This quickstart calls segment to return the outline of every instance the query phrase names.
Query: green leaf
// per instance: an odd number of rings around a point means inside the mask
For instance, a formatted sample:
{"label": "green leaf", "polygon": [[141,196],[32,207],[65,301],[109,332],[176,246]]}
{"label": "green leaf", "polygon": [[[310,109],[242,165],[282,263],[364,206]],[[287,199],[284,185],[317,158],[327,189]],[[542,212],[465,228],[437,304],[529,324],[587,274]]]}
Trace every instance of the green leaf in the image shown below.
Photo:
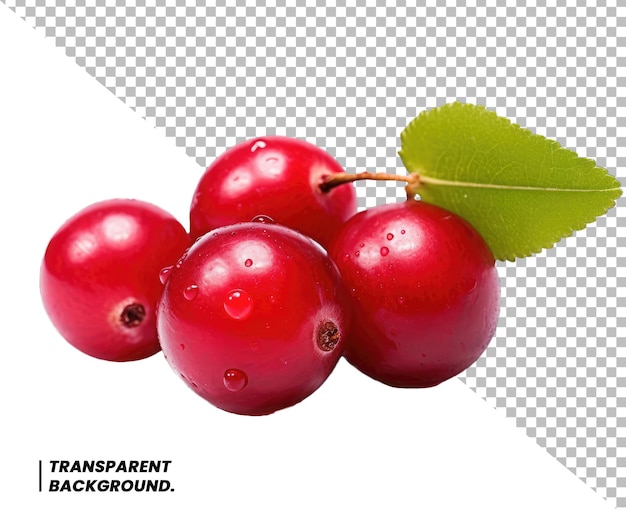
{"label": "green leaf", "polygon": [[535,134],[480,106],[455,102],[420,114],[402,131],[400,156],[409,173],[416,173],[419,178],[415,192],[422,200],[445,208],[467,220],[479,231],[498,260],[514,260],[553,246],[557,241],[584,227],[609,210],[622,193],[619,182],[604,169],[597,167],[593,160],[578,157],[576,153],[560,146],[557,142]]}

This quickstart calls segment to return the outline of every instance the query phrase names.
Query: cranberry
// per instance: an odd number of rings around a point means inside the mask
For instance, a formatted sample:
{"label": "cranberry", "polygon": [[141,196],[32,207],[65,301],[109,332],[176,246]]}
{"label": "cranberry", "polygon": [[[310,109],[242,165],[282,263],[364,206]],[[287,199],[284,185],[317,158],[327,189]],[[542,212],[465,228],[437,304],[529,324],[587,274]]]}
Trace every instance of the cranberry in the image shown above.
{"label": "cranberry", "polygon": [[157,337],[155,315],[157,301],[164,287],[159,281],[159,272],[165,265],[175,262],[190,244],[189,237],[182,225],[170,214],[158,207],[138,200],[115,199],[97,203],[85,208],[65,222],[52,238],[47,247],[41,268],[40,287],[44,306],[53,324],[67,341],[81,351],[97,358],[114,361],[138,360],[154,354],[160,350]]}
{"label": "cranberry", "polygon": [[170,272],[158,309],[157,323],[164,354],[170,364],[196,393],[221,409],[239,414],[256,415],[268,414],[295,404],[314,392],[330,375],[342,353],[347,324],[347,300],[337,268],[320,245],[295,231],[277,224],[249,222],[223,227],[202,237],[190,248],[179,265]]}
{"label": "cranberry", "polygon": [[359,323],[352,326],[346,345],[345,355],[348,361],[369,376],[389,385],[400,387],[426,387],[435,385],[465,370],[484,352],[495,332],[499,311],[499,282],[494,258],[481,236],[465,221],[452,213],[421,201],[412,200],[376,207],[359,213],[345,225],[329,251],[340,269],[344,283],[351,293],[354,320]]}
{"label": "cranberry", "polygon": [[357,207],[356,194],[353,185],[342,185],[329,192],[322,192],[320,185],[325,177],[331,173],[343,171],[339,163],[322,149],[302,140],[278,136],[268,136],[242,142],[223,153],[207,168],[196,189],[190,209],[190,234],[196,238],[213,229],[230,224],[249,221],[258,214],[267,215],[278,223],[292,228],[316,240],[324,246],[328,244],[343,222],[356,213]]}

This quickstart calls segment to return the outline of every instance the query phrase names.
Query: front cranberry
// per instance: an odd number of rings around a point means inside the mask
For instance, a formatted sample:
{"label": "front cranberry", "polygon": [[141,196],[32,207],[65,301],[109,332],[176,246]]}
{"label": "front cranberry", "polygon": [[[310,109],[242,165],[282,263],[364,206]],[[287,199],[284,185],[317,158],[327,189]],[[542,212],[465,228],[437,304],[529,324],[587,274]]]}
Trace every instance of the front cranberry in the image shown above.
{"label": "front cranberry", "polygon": [[175,263],[190,243],[188,235],[182,225],[170,214],[156,206],[142,201],[126,199],[115,199],[100,202],[85,208],[63,224],[49,242],[40,270],[40,287],[43,304],[53,324],[67,341],[82,352],[97,358],[114,361],[138,360],[154,354],[160,350],[156,330],[155,306],[164,286],[159,282],[159,271],[165,266]]}
{"label": "front cranberry", "polygon": [[249,222],[223,227],[202,237],[192,246],[178,265],[170,271],[157,314],[159,337],[168,362],[195,392],[216,406],[230,412],[249,415],[269,414],[297,403],[314,392],[329,376],[341,355],[347,328],[347,301],[336,266],[317,242],[281,225]]}

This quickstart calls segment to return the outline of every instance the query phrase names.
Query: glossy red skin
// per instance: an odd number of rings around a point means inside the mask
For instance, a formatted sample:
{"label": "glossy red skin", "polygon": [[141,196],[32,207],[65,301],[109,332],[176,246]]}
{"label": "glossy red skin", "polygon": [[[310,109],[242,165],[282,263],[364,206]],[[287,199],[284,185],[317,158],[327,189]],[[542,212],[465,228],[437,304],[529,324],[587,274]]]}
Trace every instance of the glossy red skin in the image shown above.
{"label": "glossy red skin", "polygon": [[[175,262],[190,244],[189,236],[181,224],[170,214],[156,206],[139,200],[113,199],[90,205],[66,221],[53,236],[47,247],[40,271],[40,289],[44,307],[53,324],[64,338],[76,348],[93,357],[113,361],[128,361],[142,359],[160,351],[156,330],[156,306],[163,288],[159,280],[159,271],[164,267]],[[139,303],[145,310],[145,317],[136,326],[124,324],[121,318],[125,307]]]}
{"label": "glossy red skin", "polygon": [[[348,318],[347,297],[341,284],[337,268],[319,244],[288,228],[275,224],[241,223],[219,229],[204,236],[191,247],[180,266],[172,271],[158,309],[158,330],[164,353],[171,366],[196,393],[217,407],[230,412],[247,415],[265,415],[296,404],[314,392],[330,375],[342,353]],[[236,320],[227,313],[224,304],[232,290],[242,290],[250,296],[253,305],[247,317]],[[324,351],[317,344],[317,330],[324,321],[332,321],[340,333],[333,350]],[[225,387],[224,376],[229,369],[246,373],[248,383],[238,391],[231,391]],[[187,300],[185,294],[190,286],[197,286],[195,297]]]}
{"label": "glossy red skin", "polygon": [[359,213],[346,224],[329,251],[340,269],[344,283],[351,294],[354,320],[346,347],[345,356],[348,361],[370,377],[394,387],[427,387],[436,385],[464,371],[484,352],[495,332],[499,313],[499,281],[493,256],[481,236],[466,222],[454,214],[420,201],[410,201],[380,206]]}
{"label": "glossy red skin", "polygon": [[319,185],[326,174],[344,171],[339,163],[325,151],[303,140],[279,136],[266,136],[245,141],[231,148],[222,154],[208,167],[200,180],[193,197],[190,212],[190,233],[194,239],[215,228],[239,222],[247,222],[259,215],[268,215],[276,222],[294,229],[327,246],[344,221],[356,213],[357,205],[355,189],[351,184],[342,185],[326,193],[321,192]]}

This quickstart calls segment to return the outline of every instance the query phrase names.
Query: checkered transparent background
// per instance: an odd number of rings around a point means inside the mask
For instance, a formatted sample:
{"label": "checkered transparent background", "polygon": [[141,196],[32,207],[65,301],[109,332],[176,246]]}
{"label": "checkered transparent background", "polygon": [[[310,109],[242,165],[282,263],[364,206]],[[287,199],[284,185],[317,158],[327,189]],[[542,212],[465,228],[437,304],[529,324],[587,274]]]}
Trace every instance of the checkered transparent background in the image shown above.
{"label": "checkered transparent background", "polygon": [[[349,170],[404,172],[397,155],[400,131],[421,111],[456,99],[483,105],[596,161],[624,181],[626,137],[626,7],[602,0],[591,6],[581,0],[552,2],[529,0],[511,6],[487,7],[487,2],[411,2],[414,6],[388,1],[358,2],[358,7],[322,7],[300,0],[278,2],[219,0],[216,6],[199,7],[188,1],[140,3],[130,8],[122,2],[59,2],[6,0],[5,4],[55,43],[125,103],[172,138],[203,166],[240,140],[267,134],[281,134],[307,139],[332,153]],[[460,379],[523,428],[564,465],[618,507],[626,507],[626,217],[620,215],[625,203],[620,200],[607,216],[553,248],[531,258],[498,265],[503,290],[500,326],[489,350]],[[404,193],[395,185],[358,185],[361,208],[401,199]]]}

